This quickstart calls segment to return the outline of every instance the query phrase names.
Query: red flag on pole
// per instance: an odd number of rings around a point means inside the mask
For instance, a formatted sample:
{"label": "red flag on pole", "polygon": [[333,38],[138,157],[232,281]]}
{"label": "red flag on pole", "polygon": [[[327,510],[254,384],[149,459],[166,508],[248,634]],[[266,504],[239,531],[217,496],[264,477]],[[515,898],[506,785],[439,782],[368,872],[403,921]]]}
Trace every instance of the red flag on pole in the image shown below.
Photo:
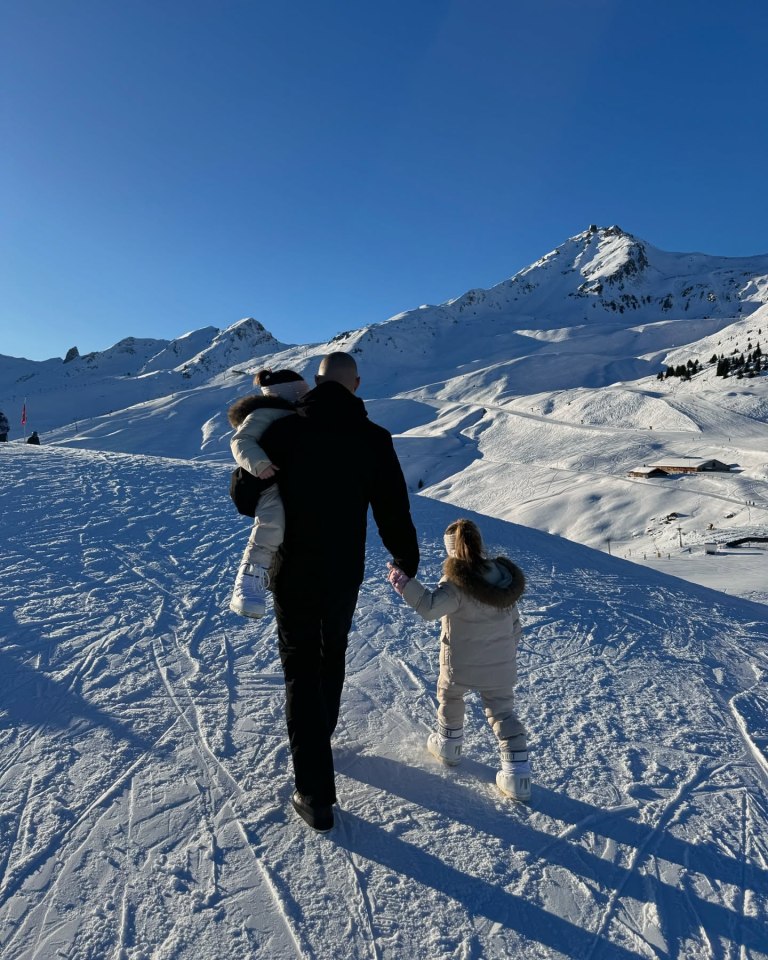
{"label": "red flag on pole", "polygon": [[26,407],[26,403],[24,403],[22,408],[21,423],[22,426],[25,426],[27,422]]}

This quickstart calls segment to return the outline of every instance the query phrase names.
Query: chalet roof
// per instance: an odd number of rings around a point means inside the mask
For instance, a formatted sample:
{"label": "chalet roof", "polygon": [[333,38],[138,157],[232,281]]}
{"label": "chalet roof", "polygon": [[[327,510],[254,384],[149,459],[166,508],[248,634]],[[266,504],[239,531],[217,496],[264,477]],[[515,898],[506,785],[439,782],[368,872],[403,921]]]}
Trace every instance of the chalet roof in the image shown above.
{"label": "chalet roof", "polygon": [[662,469],[667,468],[684,468],[691,469],[700,468],[707,464],[716,463],[724,463],[713,457],[699,459],[691,458],[670,458],[656,461],[650,466]]}

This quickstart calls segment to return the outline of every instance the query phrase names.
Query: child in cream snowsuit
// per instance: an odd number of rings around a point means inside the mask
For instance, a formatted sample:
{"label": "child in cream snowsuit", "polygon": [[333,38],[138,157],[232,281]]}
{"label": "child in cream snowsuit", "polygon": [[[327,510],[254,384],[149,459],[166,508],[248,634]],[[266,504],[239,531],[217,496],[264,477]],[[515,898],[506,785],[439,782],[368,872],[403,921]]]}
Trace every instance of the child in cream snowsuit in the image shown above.
{"label": "child in cream snowsuit", "polygon": [[[277,419],[295,412],[295,403],[309,391],[309,386],[299,374],[289,370],[262,370],[256,376],[253,382],[261,388],[262,396],[254,395],[243,398],[231,406],[228,412],[229,423],[237,429],[231,440],[231,450],[238,465],[262,480],[276,478],[276,470],[258,443],[268,426]],[[231,611],[244,616],[256,618],[263,616],[266,608],[266,590],[271,566],[284,535],[285,515],[277,483],[273,482],[260,495],[252,529],[237,575],[230,604]]]}
{"label": "child in cream snowsuit", "polygon": [[479,530],[472,521],[461,519],[449,525],[444,538],[447,553],[442,580],[433,592],[391,565],[389,579],[395,589],[416,612],[426,620],[442,619],[438,689],[437,731],[429,735],[427,746],[431,753],[450,766],[461,760],[465,709],[464,696],[471,690],[477,690],[481,696],[488,721],[499,742],[501,765],[495,780],[501,792],[518,800],[529,801],[531,790],[526,731],[514,710],[514,687],[516,680],[516,655],[521,632],[520,619],[517,603],[525,588],[525,578],[519,567],[505,557],[487,559]]}

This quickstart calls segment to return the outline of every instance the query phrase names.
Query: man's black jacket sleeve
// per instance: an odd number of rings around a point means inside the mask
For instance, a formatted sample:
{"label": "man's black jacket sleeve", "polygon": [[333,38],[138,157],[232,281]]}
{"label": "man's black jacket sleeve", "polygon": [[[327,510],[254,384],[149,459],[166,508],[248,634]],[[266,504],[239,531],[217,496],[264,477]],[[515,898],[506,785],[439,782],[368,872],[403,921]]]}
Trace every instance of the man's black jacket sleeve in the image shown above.
{"label": "man's black jacket sleeve", "polygon": [[378,452],[371,479],[370,498],[373,515],[384,546],[392,555],[394,563],[410,577],[415,577],[418,568],[419,552],[416,530],[411,518],[408,491],[399,461],[390,435],[382,429]]}

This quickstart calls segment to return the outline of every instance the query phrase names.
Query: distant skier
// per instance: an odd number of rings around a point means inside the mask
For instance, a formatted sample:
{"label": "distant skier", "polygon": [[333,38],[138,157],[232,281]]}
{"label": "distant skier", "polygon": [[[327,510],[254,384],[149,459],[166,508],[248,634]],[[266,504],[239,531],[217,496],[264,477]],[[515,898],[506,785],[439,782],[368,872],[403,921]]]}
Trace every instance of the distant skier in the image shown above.
{"label": "distant skier", "polygon": [[0,442],[7,442],[10,425],[7,416],[0,410]]}
{"label": "distant skier", "polygon": [[[260,387],[262,395],[250,395],[235,402],[228,410],[229,423],[237,429],[229,444],[237,464],[261,480],[276,479],[276,469],[259,444],[262,434],[274,421],[294,412],[296,402],[310,390],[309,386],[299,374],[291,370],[272,371],[265,369],[256,374],[253,382]],[[266,610],[266,593],[270,568],[283,538],[285,523],[285,516],[281,497],[275,481],[260,494],[251,534],[237,573],[230,605],[231,610],[240,615],[253,618],[263,617]]]}
{"label": "distant skier", "polygon": [[497,787],[506,795],[521,801],[530,800],[531,784],[526,730],[514,709],[514,686],[517,674],[516,657],[521,631],[517,602],[525,589],[525,578],[519,567],[505,557],[487,558],[479,529],[471,520],[460,519],[448,525],[444,537],[447,556],[439,586],[432,592],[391,564],[388,578],[393,587],[418,614],[428,621],[442,618],[438,688],[437,730],[429,735],[426,745],[432,754],[448,765],[456,765],[461,761],[466,693],[473,689],[480,693],[489,723],[499,741],[501,767],[496,776]]}
{"label": "distant skier", "polygon": [[40,445],[40,439],[37,431],[33,431],[27,440],[27,444]]}

